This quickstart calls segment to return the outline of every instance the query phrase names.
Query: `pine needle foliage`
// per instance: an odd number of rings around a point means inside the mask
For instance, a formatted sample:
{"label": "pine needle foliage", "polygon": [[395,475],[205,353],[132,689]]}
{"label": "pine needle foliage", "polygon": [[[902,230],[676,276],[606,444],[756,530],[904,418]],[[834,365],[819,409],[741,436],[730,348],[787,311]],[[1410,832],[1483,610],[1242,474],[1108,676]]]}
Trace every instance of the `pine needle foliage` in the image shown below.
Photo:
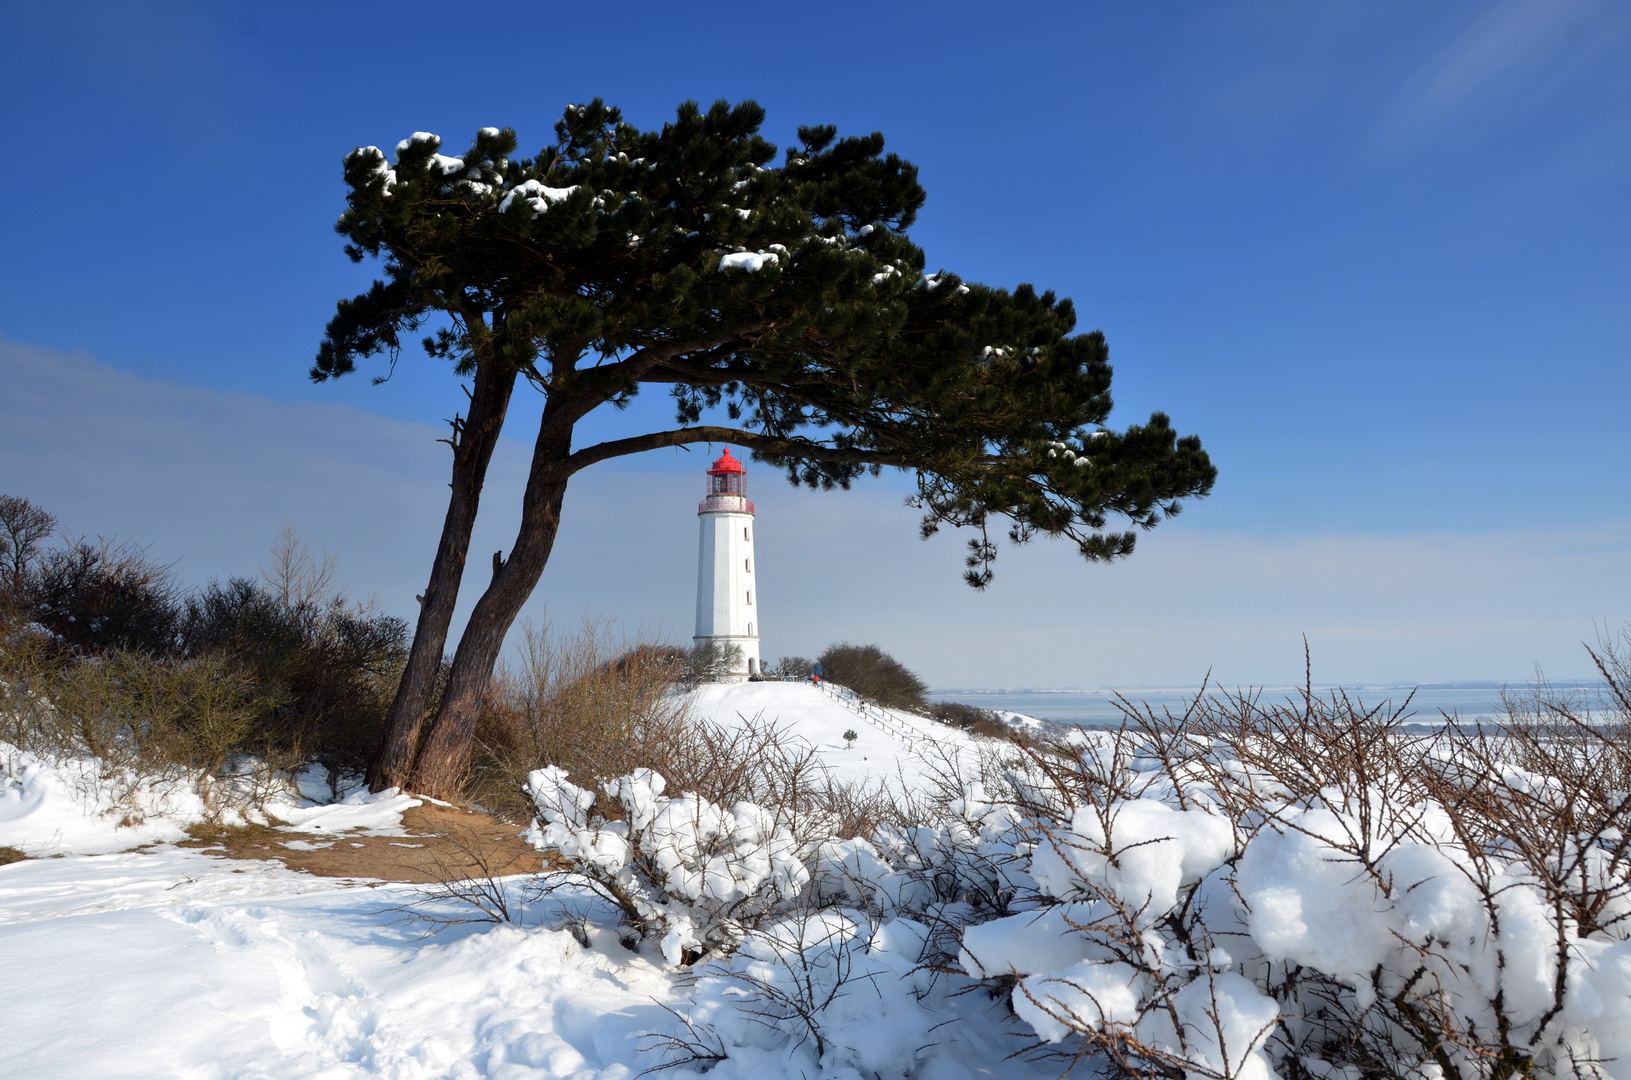
{"label": "pine needle foliage", "polygon": [[[485,351],[553,398],[572,398],[582,409],[627,403],[646,382],[670,386],[680,428],[581,450],[562,464],[569,472],[617,454],[692,441],[732,441],[812,487],[840,487],[886,464],[916,471],[926,534],[943,524],[981,526],[992,513],[1013,519],[1011,539],[1022,542],[1039,533],[1071,537],[1090,560],[1130,554],[1135,533],[1105,530],[1112,513],[1144,529],[1179,511],[1180,499],[1208,494],[1216,474],[1197,437],[1178,437],[1163,413],[1121,432],[1107,431],[1112,373],[1102,333],[1077,334],[1072,302],[1024,284],[1009,292],[933,271],[906,232],[926,198],[915,166],[884,150],[883,135],[839,138],[834,126],[804,127],[778,166],[775,147],[758,134],[765,112],[757,103],[684,104],[660,131],[641,131],[599,100],[567,108],[550,145],[519,159],[513,129],[483,128],[460,158],[442,155],[440,138],[420,132],[398,144],[394,164],[375,146],[347,156],[348,208],[337,224],[352,259],[381,258],[386,274],[368,292],[339,304],[310,374],[319,381],[351,372],[361,356],[398,352],[407,337],[437,314],[451,318],[422,344],[467,376]],[[985,539],[969,579],[984,586],[993,552]],[[700,425],[705,413],[722,406],[740,430]]]}

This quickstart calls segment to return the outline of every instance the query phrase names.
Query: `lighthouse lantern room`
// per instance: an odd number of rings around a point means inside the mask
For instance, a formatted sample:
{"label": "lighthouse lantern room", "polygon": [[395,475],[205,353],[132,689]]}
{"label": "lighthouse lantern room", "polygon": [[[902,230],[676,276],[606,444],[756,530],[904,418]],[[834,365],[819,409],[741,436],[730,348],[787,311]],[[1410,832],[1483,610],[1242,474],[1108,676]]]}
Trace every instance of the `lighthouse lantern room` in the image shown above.
{"label": "lighthouse lantern room", "polygon": [[734,646],[740,655],[728,677],[735,682],[761,674],[753,544],[754,506],[746,497],[745,468],[727,449],[708,471],[707,494],[699,505],[700,537],[696,625],[694,641],[699,646],[714,644],[728,648]]}

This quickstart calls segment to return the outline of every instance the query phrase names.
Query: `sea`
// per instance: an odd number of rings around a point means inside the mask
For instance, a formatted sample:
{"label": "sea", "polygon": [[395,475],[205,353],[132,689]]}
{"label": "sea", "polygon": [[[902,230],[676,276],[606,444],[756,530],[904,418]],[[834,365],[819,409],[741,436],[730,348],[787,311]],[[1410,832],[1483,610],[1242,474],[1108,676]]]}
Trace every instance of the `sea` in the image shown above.
{"label": "sea", "polygon": [[[933,702],[957,702],[994,711],[1009,711],[1060,724],[1091,728],[1118,727],[1124,716],[1117,703],[1118,696],[1138,707],[1149,706],[1158,718],[1167,711],[1180,716],[1199,691],[1199,687],[1072,690],[932,690],[927,697]],[[1503,683],[1456,683],[1450,684],[1346,686],[1341,688],[1350,700],[1369,708],[1381,705],[1388,714],[1403,707],[1407,724],[1437,728],[1449,717],[1462,724],[1491,723],[1503,715],[1501,704]],[[1253,689],[1263,704],[1301,699],[1302,686]],[[1598,688],[1590,684],[1567,684],[1553,689],[1590,694]],[[1333,687],[1315,687],[1316,694],[1329,699]],[[1504,684],[1508,692],[1525,693],[1525,686]]]}

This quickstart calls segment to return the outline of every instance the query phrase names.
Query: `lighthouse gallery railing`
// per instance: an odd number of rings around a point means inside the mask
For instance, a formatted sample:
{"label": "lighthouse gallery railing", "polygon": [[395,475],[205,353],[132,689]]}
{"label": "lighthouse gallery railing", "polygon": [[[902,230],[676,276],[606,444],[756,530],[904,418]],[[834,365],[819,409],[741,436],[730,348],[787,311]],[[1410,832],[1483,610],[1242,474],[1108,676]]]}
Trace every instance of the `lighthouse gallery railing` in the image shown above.
{"label": "lighthouse gallery railing", "polygon": [[753,502],[740,495],[720,494],[706,496],[699,504],[698,513],[715,512],[732,512],[754,514],[754,506]]}

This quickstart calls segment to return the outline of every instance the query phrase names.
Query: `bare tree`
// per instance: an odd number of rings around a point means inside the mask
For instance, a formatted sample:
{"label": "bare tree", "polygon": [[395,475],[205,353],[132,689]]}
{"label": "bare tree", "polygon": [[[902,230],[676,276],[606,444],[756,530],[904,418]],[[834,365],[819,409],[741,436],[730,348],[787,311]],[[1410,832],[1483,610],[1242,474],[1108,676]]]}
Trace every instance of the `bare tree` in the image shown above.
{"label": "bare tree", "polygon": [[269,548],[270,566],[263,566],[260,571],[261,579],[290,613],[322,604],[332,591],[337,571],[337,558],[325,549],[320,560],[292,524],[286,524]]}
{"label": "bare tree", "polygon": [[28,570],[35,559],[40,543],[52,534],[57,526],[57,519],[46,511],[17,496],[0,495],[0,572],[7,580],[3,587],[14,597],[21,597]]}

